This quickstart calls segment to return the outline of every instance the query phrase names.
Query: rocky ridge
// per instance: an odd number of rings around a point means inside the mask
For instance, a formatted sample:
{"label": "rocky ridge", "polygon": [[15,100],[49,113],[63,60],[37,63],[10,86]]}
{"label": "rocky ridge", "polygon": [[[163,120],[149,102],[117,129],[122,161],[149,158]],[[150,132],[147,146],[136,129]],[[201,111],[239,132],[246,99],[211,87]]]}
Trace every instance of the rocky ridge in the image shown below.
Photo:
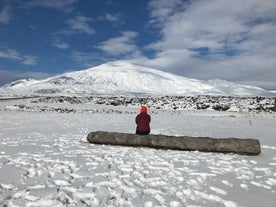
{"label": "rocky ridge", "polygon": [[[132,111],[128,108],[139,107],[145,104],[152,112],[165,111],[183,111],[187,110],[194,111],[198,110],[213,111],[224,111],[246,113],[276,113],[276,98],[270,97],[241,97],[219,96],[174,96],[150,97],[108,96],[73,97],[61,96],[55,97],[43,97],[30,99],[30,104],[26,105],[22,104],[10,106],[6,110],[30,111],[41,112],[77,113],[84,113],[88,112],[93,113],[137,113],[136,109]],[[83,104],[86,106],[79,108],[75,106]],[[94,108],[95,105],[102,106],[101,109]]]}

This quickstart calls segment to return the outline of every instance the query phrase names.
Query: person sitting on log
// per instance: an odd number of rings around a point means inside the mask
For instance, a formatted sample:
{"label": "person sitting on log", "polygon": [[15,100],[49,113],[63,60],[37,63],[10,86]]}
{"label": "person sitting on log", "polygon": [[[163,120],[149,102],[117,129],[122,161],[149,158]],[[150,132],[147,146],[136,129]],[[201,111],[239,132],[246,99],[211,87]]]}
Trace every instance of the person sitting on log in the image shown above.
{"label": "person sitting on log", "polygon": [[151,118],[150,116],[147,112],[147,108],[146,106],[142,106],[141,109],[141,113],[137,115],[135,121],[137,125],[136,130],[136,134],[143,135],[148,135],[150,132],[150,124]]}

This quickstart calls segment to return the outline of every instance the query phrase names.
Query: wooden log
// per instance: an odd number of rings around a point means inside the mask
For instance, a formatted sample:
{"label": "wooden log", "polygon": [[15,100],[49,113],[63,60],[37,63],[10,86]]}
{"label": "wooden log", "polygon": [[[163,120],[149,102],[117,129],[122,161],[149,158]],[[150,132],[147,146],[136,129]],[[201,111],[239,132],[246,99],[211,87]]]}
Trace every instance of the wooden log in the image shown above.
{"label": "wooden log", "polygon": [[227,138],[216,138],[202,137],[176,136],[154,135],[151,134],[147,135],[140,135],[123,133],[111,132],[95,131],[97,132],[91,132],[87,137],[88,142],[96,144],[117,145],[125,146],[142,147],[147,147],[161,149],[183,150],[192,151],[214,152],[225,153],[233,153],[243,155],[257,155],[261,153],[261,149],[259,140],[255,139],[249,139]]}

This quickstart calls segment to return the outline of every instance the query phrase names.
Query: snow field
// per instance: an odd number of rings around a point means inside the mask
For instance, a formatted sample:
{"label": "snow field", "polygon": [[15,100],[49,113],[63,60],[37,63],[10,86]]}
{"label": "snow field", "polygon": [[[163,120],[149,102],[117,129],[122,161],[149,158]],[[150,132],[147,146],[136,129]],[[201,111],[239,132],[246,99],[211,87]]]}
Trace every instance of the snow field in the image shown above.
{"label": "snow field", "polygon": [[[255,157],[226,154],[194,152],[97,145],[87,143],[86,137],[89,132],[99,130],[123,132],[134,132],[135,128],[134,122],[135,114],[125,113],[80,113],[70,114],[7,111],[3,110],[5,104],[2,103],[0,113],[0,205],[13,207],[18,206],[140,206],[144,207],[159,206],[169,206],[173,207],[184,206],[225,206],[229,207],[242,206],[275,206],[276,178],[276,152],[275,129],[276,117],[272,114],[246,114],[219,112],[164,112],[152,111],[152,133],[157,134],[223,137],[258,138],[262,145],[262,154]],[[129,108],[130,112],[139,108]]]}

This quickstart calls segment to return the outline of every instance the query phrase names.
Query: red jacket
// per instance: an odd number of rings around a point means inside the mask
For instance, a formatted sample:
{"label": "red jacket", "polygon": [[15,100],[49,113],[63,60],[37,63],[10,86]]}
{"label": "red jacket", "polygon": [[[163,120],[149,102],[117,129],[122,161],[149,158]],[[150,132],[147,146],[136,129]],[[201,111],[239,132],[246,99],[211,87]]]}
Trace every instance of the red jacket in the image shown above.
{"label": "red jacket", "polygon": [[143,112],[137,115],[135,120],[137,125],[137,130],[140,132],[145,132],[150,131],[150,123],[151,119],[150,115],[149,115],[145,112]]}

